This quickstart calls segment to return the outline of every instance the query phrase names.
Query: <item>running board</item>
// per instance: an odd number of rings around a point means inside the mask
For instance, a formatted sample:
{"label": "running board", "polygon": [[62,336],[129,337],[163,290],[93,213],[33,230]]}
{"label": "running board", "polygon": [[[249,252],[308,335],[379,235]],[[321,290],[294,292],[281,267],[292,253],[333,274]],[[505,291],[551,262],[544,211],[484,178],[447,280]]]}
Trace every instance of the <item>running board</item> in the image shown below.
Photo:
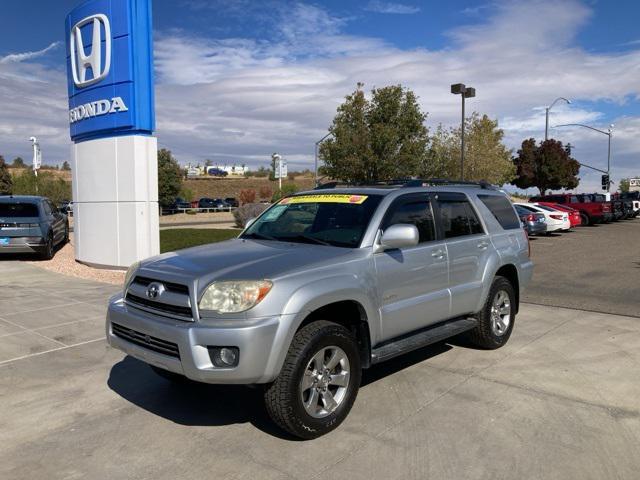
{"label": "running board", "polygon": [[379,363],[403,354],[441,341],[469,330],[473,329],[478,323],[475,318],[458,318],[441,323],[398,338],[387,342],[377,347],[372,349],[371,358],[371,364]]}

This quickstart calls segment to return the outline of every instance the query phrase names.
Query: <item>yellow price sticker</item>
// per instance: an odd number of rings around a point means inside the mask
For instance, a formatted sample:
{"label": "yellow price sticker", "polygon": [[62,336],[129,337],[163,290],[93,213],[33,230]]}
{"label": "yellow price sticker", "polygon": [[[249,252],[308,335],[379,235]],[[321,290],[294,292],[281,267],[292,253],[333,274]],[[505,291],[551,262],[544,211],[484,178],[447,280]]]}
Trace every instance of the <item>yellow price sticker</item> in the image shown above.
{"label": "yellow price sticker", "polygon": [[354,204],[358,205],[363,203],[369,196],[363,195],[337,194],[315,194],[313,195],[305,195],[286,198],[280,201],[279,204],[284,205],[306,203],[339,203]]}

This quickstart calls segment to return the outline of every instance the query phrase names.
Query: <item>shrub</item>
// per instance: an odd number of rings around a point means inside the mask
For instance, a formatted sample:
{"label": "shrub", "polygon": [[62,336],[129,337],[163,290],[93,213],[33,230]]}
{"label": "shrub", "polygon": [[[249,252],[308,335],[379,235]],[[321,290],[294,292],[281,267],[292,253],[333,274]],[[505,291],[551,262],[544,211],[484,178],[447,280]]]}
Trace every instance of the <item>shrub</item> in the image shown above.
{"label": "shrub", "polygon": [[282,189],[277,191],[273,194],[272,201],[273,202],[280,200],[282,198],[297,192],[299,187],[293,183],[288,184],[283,184]]}
{"label": "shrub", "polygon": [[272,189],[268,186],[264,186],[260,188],[259,193],[259,197],[262,199],[269,199],[272,197],[273,193]]}
{"label": "shrub", "polygon": [[268,208],[268,205],[263,204],[259,203],[249,203],[241,206],[237,208],[233,211],[233,214],[237,227],[243,228],[246,226],[246,222],[252,218],[258,217],[262,212]]}
{"label": "shrub", "polygon": [[239,202],[241,205],[254,203],[256,198],[256,191],[252,189],[244,189],[239,192]]}

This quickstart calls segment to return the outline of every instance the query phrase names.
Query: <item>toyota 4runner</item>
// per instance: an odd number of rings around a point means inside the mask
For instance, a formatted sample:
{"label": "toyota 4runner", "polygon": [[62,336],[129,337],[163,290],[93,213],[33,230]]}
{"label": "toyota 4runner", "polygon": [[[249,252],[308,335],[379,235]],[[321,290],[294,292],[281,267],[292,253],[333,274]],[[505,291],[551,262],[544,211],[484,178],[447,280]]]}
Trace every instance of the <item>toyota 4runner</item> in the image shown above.
{"label": "toyota 4runner", "polygon": [[503,347],[512,333],[521,293],[532,275],[527,236],[508,197],[488,185],[415,180],[399,185],[318,189],[281,199],[248,225],[237,239],[164,254],[132,265],[126,276],[123,292],[110,299],[105,327],[109,344],[148,364],[160,375],[175,382],[189,380],[218,384],[262,384],[266,408],[272,419],[291,434],[310,440],[336,428],[350,412],[359,388],[362,369],[455,335],[466,334],[470,342],[485,350]]}

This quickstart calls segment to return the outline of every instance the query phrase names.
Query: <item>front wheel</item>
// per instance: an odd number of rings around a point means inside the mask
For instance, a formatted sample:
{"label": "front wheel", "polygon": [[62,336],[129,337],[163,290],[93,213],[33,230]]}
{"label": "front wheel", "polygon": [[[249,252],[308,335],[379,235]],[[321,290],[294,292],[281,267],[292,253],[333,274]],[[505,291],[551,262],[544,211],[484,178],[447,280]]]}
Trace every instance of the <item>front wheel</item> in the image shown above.
{"label": "front wheel", "polygon": [[329,432],[341,424],[348,414],[356,398],[361,378],[361,367],[359,353],[356,341],[348,330],[337,324],[326,321],[316,321],[302,328],[295,335],[280,373],[276,380],[265,389],[265,406],[272,420],[285,430],[295,436],[305,439],[313,439]]}
{"label": "front wheel", "polygon": [[514,288],[509,280],[501,276],[496,276],[493,282],[486,301],[482,309],[476,316],[478,324],[474,329],[469,332],[470,341],[477,346],[486,349],[496,349],[506,344],[512,332],[515,320],[516,305]]}

